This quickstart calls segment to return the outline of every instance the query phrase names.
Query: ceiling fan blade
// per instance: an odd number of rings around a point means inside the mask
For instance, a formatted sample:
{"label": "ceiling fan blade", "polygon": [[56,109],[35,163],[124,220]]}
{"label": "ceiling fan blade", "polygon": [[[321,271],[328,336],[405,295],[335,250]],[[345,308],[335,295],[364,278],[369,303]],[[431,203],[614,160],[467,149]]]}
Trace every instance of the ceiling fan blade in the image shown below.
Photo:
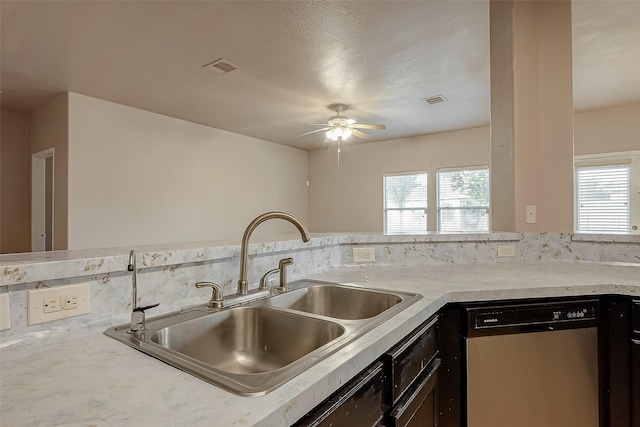
{"label": "ceiling fan blade", "polygon": [[378,129],[382,130],[386,129],[386,125],[374,124],[367,124],[355,123],[350,127],[354,128],[367,129]]}
{"label": "ceiling fan blade", "polygon": [[329,124],[327,123],[320,124],[316,123],[310,123],[306,125],[313,126],[329,126]]}
{"label": "ceiling fan blade", "polygon": [[326,127],[324,128],[318,129],[308,132],[298,135],[295,137],[299,137],[315,133],[328,130],[332,128],[330,127]]}
{"label": "ceiling fan blade", "polygon": [[368,135],[363,132],[353,128],[351,128],[352,134],[357,137],[361,139],[367,139],[368,137]]}

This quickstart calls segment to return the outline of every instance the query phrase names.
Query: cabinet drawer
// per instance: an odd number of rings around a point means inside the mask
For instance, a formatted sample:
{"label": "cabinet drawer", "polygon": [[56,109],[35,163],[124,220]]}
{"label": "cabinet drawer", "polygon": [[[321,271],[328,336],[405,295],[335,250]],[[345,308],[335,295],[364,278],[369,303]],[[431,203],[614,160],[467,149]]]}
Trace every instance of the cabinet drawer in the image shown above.
{"label": "cabinet drawer", "polygon": [[388,404],[395,405],[409,387],[435,357],[437,353],[437,316],[427,321],[394,347],[384,354],[383,359],[388,378],[387,385],[390,388],[386,390],[385,397]]}
{"label": "cabinet drawer", "polygon": [[640,301],[634,301],[632,305],[632,309],[633,329],[635,334],[640,334]]}
{"label": "cabinet drawer", "polygon": [[341,426],[352,427],[371,427],[379,425],[384,415],[382,394],[384,377],[383,366],[382,362],[377,362],[359,375],[321,405],[313,410],[295,424],[295,427],[337,427]]}
{"label": "cabinet drawer", "polygon": [[440,365],[440,359],[436,359],[430,364],[429,368],[408,391],[398,404],[391,412],[388,423],[389,427],[430,427],[437,426],[439,413],[438,406],[438,372]]}

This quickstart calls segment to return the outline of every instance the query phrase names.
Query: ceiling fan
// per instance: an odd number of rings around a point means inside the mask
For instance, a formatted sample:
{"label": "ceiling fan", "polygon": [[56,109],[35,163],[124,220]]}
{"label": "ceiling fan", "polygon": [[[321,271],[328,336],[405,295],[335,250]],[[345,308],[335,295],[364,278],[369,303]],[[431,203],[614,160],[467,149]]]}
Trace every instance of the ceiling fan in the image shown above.
{"label": "ceiling fan", "polygon": [[344,110],[348,109],[348,105],[341,103],[333,103],[326,107],[336,112],[336,114],[328,119],[327,123],[323,124],[310,124],[310,126],[323,126],[323,128],[318,129],[298,135],[299,137],[315,133],[325,131],[328,139],[340,142],[345,140],[353,135],[361,139],[369,138],[367,134],[358,129],[373,129],[384,130],[386,127],[380,124],[368,124],[358,123],[353,119],[341,114]]}

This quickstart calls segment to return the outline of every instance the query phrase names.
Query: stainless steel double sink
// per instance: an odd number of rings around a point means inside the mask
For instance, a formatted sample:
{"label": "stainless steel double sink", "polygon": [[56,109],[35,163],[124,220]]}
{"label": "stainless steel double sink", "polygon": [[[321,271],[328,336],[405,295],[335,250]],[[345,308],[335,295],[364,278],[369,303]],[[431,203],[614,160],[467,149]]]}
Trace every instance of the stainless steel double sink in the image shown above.
{"label": "stainless steel double sink", "polygon": [[234,305],[233,297],[225,302],[229,307],[211,313],[206,306],[193,307],[146,320],[146,331],[129,334],[129,324],[107,329],[106,335],[204,380],[240,395],[255,396],[267,393],[377,326],[421,298],[420,294],[386,290],[377,290],[317,281],[304,280],[289,284],[287,292]]}

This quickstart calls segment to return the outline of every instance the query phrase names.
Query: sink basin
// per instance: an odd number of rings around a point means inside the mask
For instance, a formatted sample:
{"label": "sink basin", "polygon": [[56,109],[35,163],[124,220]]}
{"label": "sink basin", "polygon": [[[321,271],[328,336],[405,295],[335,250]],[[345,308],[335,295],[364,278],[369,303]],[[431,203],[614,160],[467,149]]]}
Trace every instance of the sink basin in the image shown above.
{"label": "sink basin", "polygon": [[401,296],[391,293],[330,284],[322,284],[307,287],[293,291],[271,298],[270,305],[319,315],[338,319],[351,320],[356,320],[374,317],[403,301]]}
{"label": "sink basin", "polygon": [[107,329],[106,335],[179,369],[234,393],[245,396],[257,396],[266,394],[379,325],[421,298],[419,294],[396,291],[382,291],[308,280],[289,283],[289,292],[270,297],[269,291],[255,292],[248,301],[246,296],[232,296],[225,299],[226,308],[211,312],[203,305],[186,308],[175,312],[147,319],[145,332],[129,333],[130,325],[126,324]]}
{"label": "sink basin", "polygon": [[151,336],[151,340],[159,345],[181,354],[195,359],[222,371],[240,374],[246,374],[270,372],[284,367],[341,336],[346,329],[337,323],[259,307],[239,307],[216,313],[160,329]]}

